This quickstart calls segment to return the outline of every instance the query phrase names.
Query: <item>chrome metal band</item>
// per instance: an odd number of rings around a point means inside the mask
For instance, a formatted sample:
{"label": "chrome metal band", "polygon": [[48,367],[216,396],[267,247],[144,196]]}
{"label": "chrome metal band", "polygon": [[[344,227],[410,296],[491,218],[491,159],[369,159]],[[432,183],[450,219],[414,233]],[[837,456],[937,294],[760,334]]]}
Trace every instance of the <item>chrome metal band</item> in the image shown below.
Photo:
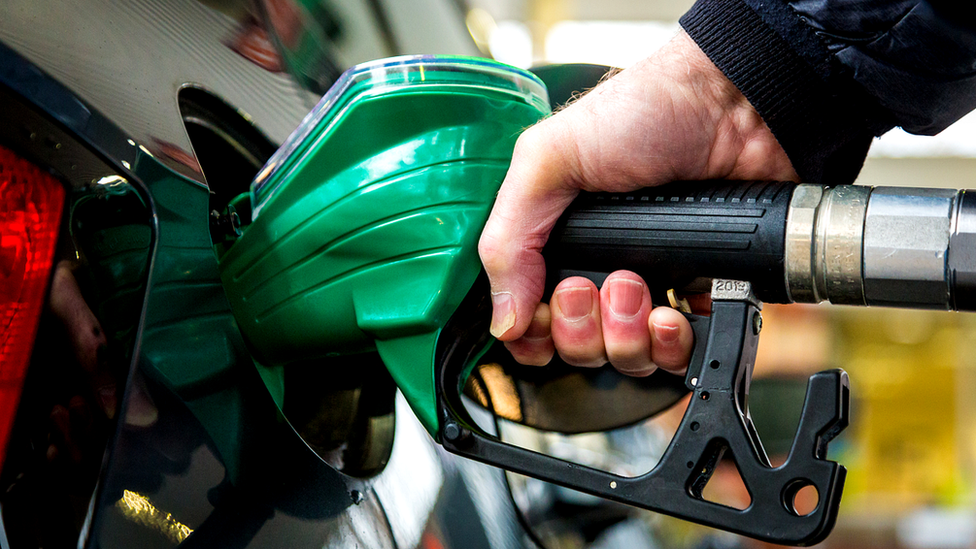
{"label": "chrome metal band", "polygon": [[950,292],[947,268],[951,222],[956,210],[957,190],[949,189],[878,187],[871,194],[865,220],[863,253],[865,298],[868,305],[876,305],[944,309],[950,309]]}
{"label": "chrome metal band", "polygon": [[846,185],[831,188],[826,191],[816,221],[814,251],[814,276],[820,297],[836,304],[865,305],[862,266],[862,246],[865,216],[871,188],[864,186]]}
{"label": "chrome metal band", "polygon": [[844,186],[829,188],[801,184],[794,192],[787,220],[786,237],[786,283],[792,301],[814,303],[826,300],[836,304],[871,305],[967,310],[976,308],[976,197],[966,198],[963,192],[950,189]]}
{"label": "chrome metal band", "polygon": [[798,302],[817,303],[825,299],[818,295],[813,273],[814,253],[813,254],[814,233],[817,211],[824,193],[824,187],[817,185],[809,185],[803,184],[796,187],[793,194],[787,220],[785,250],[785,272],[787,292],[791,301]]}
{"label": "chrome metal band", "polygon": [[811,185],[800,185],[794,192],[787,223],[786,260],[786,281],[793,301],[815,303],[825,300],[838,304],[865,305],[862,265],[862,246],[865,218],[871,187],[849,185],[827,188]]}

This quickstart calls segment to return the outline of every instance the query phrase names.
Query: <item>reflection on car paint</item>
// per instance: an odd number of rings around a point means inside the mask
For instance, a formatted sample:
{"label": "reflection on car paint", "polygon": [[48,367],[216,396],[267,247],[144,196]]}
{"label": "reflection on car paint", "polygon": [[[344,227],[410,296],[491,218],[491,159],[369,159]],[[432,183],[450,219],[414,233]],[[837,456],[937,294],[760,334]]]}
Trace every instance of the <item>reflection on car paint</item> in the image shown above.
{"label": "reflection on car paint", "polygon": [[[227,308],[219,282],[208,224],[210,196],[182,120],[175,93],[189,83],[221,98],[272,139],[281,142],[315,101],[286,78],[256,66],[226,45],[240,21],[252,16],[243,1],[220,2],[219,12],[207,3],[140,1],[48,2],[14,0],[0,3],[0,121],[0,138],[60,174],[72,188],[62,254],[84,304],[106,339],[99,358],[117,382],[118,413],[99,414],[99,394],[84,394],[98,436],[80,449],[81,467],[62,457],[49,462],[45,450],[53,426],[49,412],[55,402],[71,402],[82,367],[66,354],[63,330],[50,324],[37,347],[27,410],[22,452],[4,472],[2,538],[13,546],[76,546],[80,531],[84,547],[314,547],[511,547],[520,545],[513,511],[506,502],[501,472],[471,462],[459,466],[439,452],[405,406],[396,403],[401,412],[362,417],[396,418],[392,445],[356,477],[342,473],[318,456],[287,422],[266,389]],[[44,139],[60,146],[47,149]]]}
{"label": "reflection on car paint", "polygon": [[175,93],[185,83],[199,83],[244,111],[275,141],[281,142],[300,121],[315,100],[295,86],[286,75],[267,72],[234,52],[223,41],[237,27],[237,18],[248,17],[247,3],[237,0],[220,3],[227,13],[217,11],[201,3],[146,0],[136,2],[105,0],[44,2],[29,0],[6,0],[0,4],[0,42],[6,43],[81,96],[84,101],[162,159],[169,168],[202,183],[203,175],[183,163],[171,161],[155,147],[156,143],[168,143],[191,158],[194,152],[182,124]]}
{"label": "reflection on car paint", "polygon": [[147,497],[132,491],[124,490],[121,497],[115,505],[128,520],[158,531],[170,541],[177,545],[185,540],[194,530],[176,520],[172,514],[160,511]]}

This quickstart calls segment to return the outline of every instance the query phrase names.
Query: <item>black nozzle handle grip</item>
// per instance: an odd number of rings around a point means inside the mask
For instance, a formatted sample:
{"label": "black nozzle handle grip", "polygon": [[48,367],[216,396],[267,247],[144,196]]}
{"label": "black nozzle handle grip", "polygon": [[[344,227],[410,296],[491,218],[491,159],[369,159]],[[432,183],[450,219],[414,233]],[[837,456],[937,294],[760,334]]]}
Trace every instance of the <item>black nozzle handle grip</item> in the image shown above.
{"label": "black nozzle handle grip", "polygon": [[705,181],[701,182],[678,182],[629,193],[582,193],[565,212],[550,236],[545,252],[550,281],[574,274],[608,273],[622,269],[631,270],[642,276],[652,288],[661,289],[694,287],[695,280],[717,278],[750,281],[757,297],[765,302],[790,303],[784,270],[786,223],[795,183],[785,182]]}

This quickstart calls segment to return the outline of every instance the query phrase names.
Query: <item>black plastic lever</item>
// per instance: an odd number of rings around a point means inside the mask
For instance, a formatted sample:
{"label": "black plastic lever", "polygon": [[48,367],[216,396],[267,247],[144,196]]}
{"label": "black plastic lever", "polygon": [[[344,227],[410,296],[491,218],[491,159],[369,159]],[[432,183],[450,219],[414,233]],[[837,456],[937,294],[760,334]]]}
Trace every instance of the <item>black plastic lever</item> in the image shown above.
{"label": "black plastic lever", "polygon": [[[826,538],[835,522],[846,472],[839,464],[826,460],[827,443],[848,424],[849,398],[848,376],[838,369],[811,376],[799,426],[790,455],[782,465],[772,468],[748,412],[748,395],[761,323],[760,306],[747,282],[716,280],[710,317],[691,317],[696,339],[694,354],[685,380],[693,395],[678,430],[656,468],[630,479],[510,445],[481,430],[468,414],[460,397],[469,366],[491,341],[485,336],[491,308],[485,293],[472,293],[454,315],[438,348],[437,379],[441,413],[440,443],[453,453],[587,493],[770,542],[794,545],[812,545]],[[741,510],[706,500],[701,493],[725,452],[731,452],[752,500],[749,506]],[[802,516],[793,501],[798,491],[807,486],[815,487],[819,502],[813,511]]]}

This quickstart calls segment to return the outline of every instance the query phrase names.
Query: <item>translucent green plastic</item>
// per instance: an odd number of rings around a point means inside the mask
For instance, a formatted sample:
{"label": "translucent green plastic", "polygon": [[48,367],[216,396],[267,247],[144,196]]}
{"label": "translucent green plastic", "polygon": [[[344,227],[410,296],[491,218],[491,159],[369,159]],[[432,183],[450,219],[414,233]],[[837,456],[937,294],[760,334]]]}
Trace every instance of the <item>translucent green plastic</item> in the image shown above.
{"label": "translucent green plastic", "polygon": [[329,355],[377,350],[415,412],[431,434],[439,431],[434,384],[434,353],[441,330],[480,273],[477,242],[521,131],[550,112],[544,85],[531,74],[483,59],[416,57],[381,61],[349,70],[263,170],[251,188],[253,218],[240,237],[220,259],[221,276],[236,317],[258,362],[272,366]]}

